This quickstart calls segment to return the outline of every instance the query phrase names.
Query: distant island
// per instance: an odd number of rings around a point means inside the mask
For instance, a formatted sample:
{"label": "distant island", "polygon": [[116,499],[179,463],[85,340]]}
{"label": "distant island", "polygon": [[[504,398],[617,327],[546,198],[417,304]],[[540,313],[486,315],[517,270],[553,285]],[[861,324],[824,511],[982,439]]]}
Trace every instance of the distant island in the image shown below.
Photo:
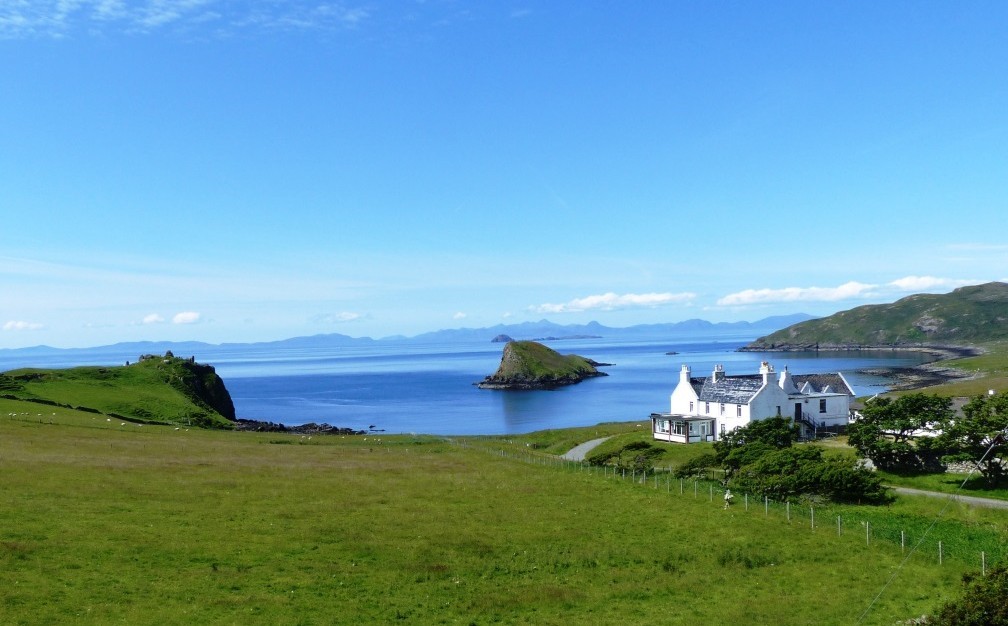
{"label": "distant island", "polygon": [[546,320],[513,324],[499,324],[492,327],[445,329],[408,337],[399,335],[378,338],[356,337],[335,333],[300,336],[280,340],[243,343],[209,343],[198,341],[137,341],[82,348],[62,348],[43,345],[19,348],[0,348],[0,357],[10,360],[19,359],[28,364],[34,357],[58,355],[67,358],[77,355],[84,355],[105,365],[120,363],[142,353],[163,353],[170,350],[177,354],[238,353],[253,348],[259,350],[288,349],[338,349],[346,347],[358,347],[438,343],[489,342],[496,337],[550,340],[586,338],[624,339],[636,341],[646,339],[665,341],[671,338],[687,338],[702,334],[706,336],[722,336],[733,341],[740,337],[752,338],[812,318],[809,314],[798,313],[793,315],[768,317],[754,322],[712,322],[696,319],[672,323],[648,324],[625,327],[610,327],[597,323],[560,325]]}
{"label": "distant island", "polygon": [[607,365],[578,355],[562,355],[548,347],[534,341],[512,341],[505,344],[500,365],[495,373],[476,384],[480,389],[509,390],[533,390],[550,389],[578,383],[589,378],[608,375],[596,368]]}

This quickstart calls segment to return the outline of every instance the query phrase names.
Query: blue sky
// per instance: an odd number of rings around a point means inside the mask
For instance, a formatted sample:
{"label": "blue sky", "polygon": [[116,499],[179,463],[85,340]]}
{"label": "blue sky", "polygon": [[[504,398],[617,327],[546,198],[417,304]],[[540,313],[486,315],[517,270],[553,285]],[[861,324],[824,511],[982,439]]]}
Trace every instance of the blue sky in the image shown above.
{"label": "blue sky", "polygon": [[795,312],[823,315],[863,304],[1008,278],[1008,44],[1003,43],[1008,4],[999,2],[404,2],[185,0],[0,0],[0,348],[46,344],[65,348],[137,340],[257,341],[331,332],[374,337],[543,319],[624,326],[698,318],[733,322]]}

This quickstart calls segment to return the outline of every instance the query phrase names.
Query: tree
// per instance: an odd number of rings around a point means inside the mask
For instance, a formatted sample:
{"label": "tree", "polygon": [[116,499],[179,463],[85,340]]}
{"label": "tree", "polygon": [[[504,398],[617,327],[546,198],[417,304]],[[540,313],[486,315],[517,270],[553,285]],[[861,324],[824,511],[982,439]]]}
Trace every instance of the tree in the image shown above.
{"label": "tree", "polygon": [[875,398],[866,403],[860,418],[848,427],[848,442],[857,449],[861,456],[869,458],[879,468],[891,471],[904,472],[934,471],[939,468],[941,451],[929,437],[922,437],[920,433],[935,433],[946,429],[954,415],[951,399],[917,392],[892,398],[886,397]]}
{"label": "tree", "polygon": [[791,420],[780,416],[753,422],[726,435],[714,444],[715,459],[724,467],[727,479],[733,479],[737,488],[779,499],[802,497],[821,497],[840,502],[855,502],[878,503],[887,500],[886,491],[877,475],[855,465],[848,459],[824,457],[822,448],[812,445],[793,446],[798,439],[799,429]]}
{"label": "tree", "polygon": [[751,463],[741,467],[737,473],[738,487],[779,500],[804,497],[822,497],[835,502],[864,503],[878,504],[888,500],[889,496],[878,475],[854,464],[850,460],[837,457],[824,457],[822,448],[812,445],[803,445],[770,451]]}
{"label": "tree", "polygon": [[987,572],[986,576],[980,576],[976,572],[963,575],[964,590],[961,597],[945,603],[934,616],[928,617],[926,624],[940,626],[1008,626],[1008,567],[1003,565],[994,568]]}
{"label": "tree", "polygon": [[718,462],[714,453],[704,453],[689,459],[675,470],[675,476],[681,478],[690,478],[698,476],[707,476],[709,468],[717,466]]}
{"label": "tree", "polygon": [[799,437],[799,427],[787,418],[778,416],[750,422],[747,425],[727,433],[713,444],[716,460],[724,467],[727,479],[741,467],[752,462],[767,452],[790,447]]}
{"label": "tree", "polygon": [[939,439],[940,444],[949,451],[948,460],[976,462],[978,469],[988,485],[993,486],[1005,478],[1005,469],[999,457],[1000,453],[1006,449],[1005,437],[1008,432],[1008,391],[993,395],[981,395],[973,398],[962,408],[962,417],[952,421]]}

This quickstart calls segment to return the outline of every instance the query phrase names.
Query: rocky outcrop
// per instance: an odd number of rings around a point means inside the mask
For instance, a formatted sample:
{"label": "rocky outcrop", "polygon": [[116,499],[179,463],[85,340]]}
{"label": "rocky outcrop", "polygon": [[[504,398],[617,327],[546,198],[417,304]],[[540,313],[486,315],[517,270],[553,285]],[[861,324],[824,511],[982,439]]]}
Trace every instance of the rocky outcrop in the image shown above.
{"label": "rocky outcrop", "polygon": [[533,341],[512,341],[505,345],[500,365],[495,373],[476,384],[483,389],[508,390],[529,390],[552,389],[581,382],[589,378],[608,375],[596,368],[606,365],[577,355],[562,355],[543,345]]}
{"label": "rocky outcrop", "polygon": [[514,341],[511,337],[505,334],[500,334],[496,336],[490,341],[493,343],[508,343]]}

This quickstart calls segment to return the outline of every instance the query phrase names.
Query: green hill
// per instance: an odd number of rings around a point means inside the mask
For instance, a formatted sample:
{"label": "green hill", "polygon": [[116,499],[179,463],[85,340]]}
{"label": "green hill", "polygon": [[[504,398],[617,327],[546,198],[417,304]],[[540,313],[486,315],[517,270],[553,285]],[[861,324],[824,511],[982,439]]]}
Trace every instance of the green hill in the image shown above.
{"label": "green hill", "polygon": [[500,365],[497,371],[477,385],[482,388],[493,389],[548,389],[580,382],[587,378],[607,375],[597,370],[595,362],[577,355],[563,355],[542,344],[532,341],[511,341],[505,345]]}
{"label": "green hill", "polygon": [[890,304],[861,306],[826,317],[799,323],[758,339],[745,348],[750,350],[819,348],[823,349],[875,346],[967,345],[1008,339],[1008,283],[993,282],[984,284],[959,288],[948,294],[919,294],[906,297]]}
{"label": "green hill", "polygon": [[84,410],[134,422],[230,428],[235,418],[235,410],[229,393],[212,366],[200,364],[191,359],[176,358],[169,353],[164,356],[147,355],[135,363],[116,367],[81,367],[65,369],[22,369],[0,374],[0,396],[10,399],[25,400],[42,404]]}

